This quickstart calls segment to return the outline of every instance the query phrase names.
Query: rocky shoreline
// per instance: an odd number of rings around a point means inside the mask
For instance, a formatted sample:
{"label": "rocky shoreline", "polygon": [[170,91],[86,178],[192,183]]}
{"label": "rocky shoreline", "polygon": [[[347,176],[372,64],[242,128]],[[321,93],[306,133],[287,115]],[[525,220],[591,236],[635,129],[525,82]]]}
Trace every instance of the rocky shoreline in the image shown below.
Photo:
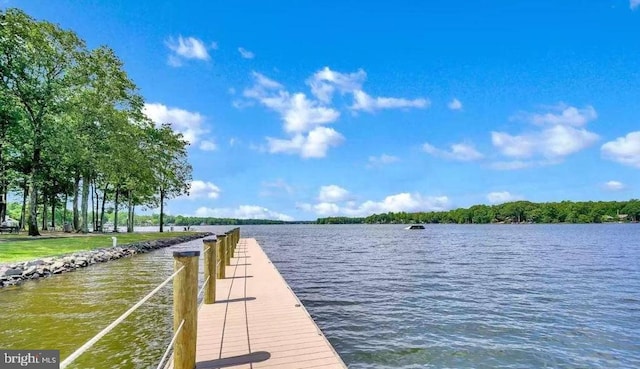
{"label": "rocky shoreline", "polygon": [[95,264],[143,253],[202,238],[212,235],[213,233],[202,232],[197,234],[157,240],[137,242],[114,247],[82,251],[69,254],[32,260],[28,261],[0,265],[0,288],[17,285],[27,280],[31,280],[49,277],[53,275],[71,272]]}

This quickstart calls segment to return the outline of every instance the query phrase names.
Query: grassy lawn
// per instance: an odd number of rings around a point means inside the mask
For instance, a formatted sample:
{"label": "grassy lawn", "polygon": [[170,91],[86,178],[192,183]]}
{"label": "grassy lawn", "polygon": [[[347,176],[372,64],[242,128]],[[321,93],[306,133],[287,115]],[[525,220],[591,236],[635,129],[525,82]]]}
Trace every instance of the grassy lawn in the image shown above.
{"label": "grassy lawn", "polygon": [[[41,239],[22,235],[16,237],[15,235],[9,236],[4,234],[0,239],[0,263],[7,263],[47,257],[71,253],[79,251],[111,247],[112,245],[112,236],[116,236],[118,245],[142,241],[162,239],[194,234],[197,232],[146,232],[144,233],[128,233],[108,234],[59,236],[55,237]],[[50,237],[45,234],[43,237]]]}

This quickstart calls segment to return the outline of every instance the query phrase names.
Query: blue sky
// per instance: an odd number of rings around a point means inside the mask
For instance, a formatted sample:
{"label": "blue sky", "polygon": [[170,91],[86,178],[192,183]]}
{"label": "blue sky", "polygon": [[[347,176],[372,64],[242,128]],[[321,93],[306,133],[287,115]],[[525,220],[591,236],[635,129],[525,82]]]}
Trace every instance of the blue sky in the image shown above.
{"label": "blue sky", "polygon": [[135,1],[28,1],[2,0],[2,6],[17,6],[38,19],[45,19],[76,31],[91,48],[106,44],[114,49],[147,102],[146,114],[157,122],[169,122],[192,142],[189,151],[195,173],[190,197],[170,200],[167,209],[170,214],[303,220],[336,215],[357,216],[389,211],[429,211],[523,199],[532,201],[591,200],[623,200],[640,197],[640,0],[489,1],[477,2],[429,1],[227,1],[203,2]]}

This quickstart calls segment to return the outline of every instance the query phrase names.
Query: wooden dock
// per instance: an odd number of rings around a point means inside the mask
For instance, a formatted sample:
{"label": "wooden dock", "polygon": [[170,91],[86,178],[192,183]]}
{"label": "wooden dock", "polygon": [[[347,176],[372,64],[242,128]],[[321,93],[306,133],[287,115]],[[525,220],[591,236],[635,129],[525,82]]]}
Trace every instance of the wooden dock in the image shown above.
{"label": "wooden dock", "polygon": [[259,245],[255,239],[240,239],[230,266],[226,266],[226,278],[217,280],[215,304],[202,304],[198,313],[196,369],[231,368],[249,368],[253,369],[266,368],[347,368],[344,363],[320,330],[299,300]]}

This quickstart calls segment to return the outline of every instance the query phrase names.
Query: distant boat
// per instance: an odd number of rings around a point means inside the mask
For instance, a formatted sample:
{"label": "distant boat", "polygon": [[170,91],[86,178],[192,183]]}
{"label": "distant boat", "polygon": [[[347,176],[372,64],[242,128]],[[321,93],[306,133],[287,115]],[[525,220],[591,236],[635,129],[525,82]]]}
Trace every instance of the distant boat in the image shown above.
{"label": "distant boat", "polygon": [[422,225],[411,225],[404,228],[407,230],[422,230],[426,228]]}

